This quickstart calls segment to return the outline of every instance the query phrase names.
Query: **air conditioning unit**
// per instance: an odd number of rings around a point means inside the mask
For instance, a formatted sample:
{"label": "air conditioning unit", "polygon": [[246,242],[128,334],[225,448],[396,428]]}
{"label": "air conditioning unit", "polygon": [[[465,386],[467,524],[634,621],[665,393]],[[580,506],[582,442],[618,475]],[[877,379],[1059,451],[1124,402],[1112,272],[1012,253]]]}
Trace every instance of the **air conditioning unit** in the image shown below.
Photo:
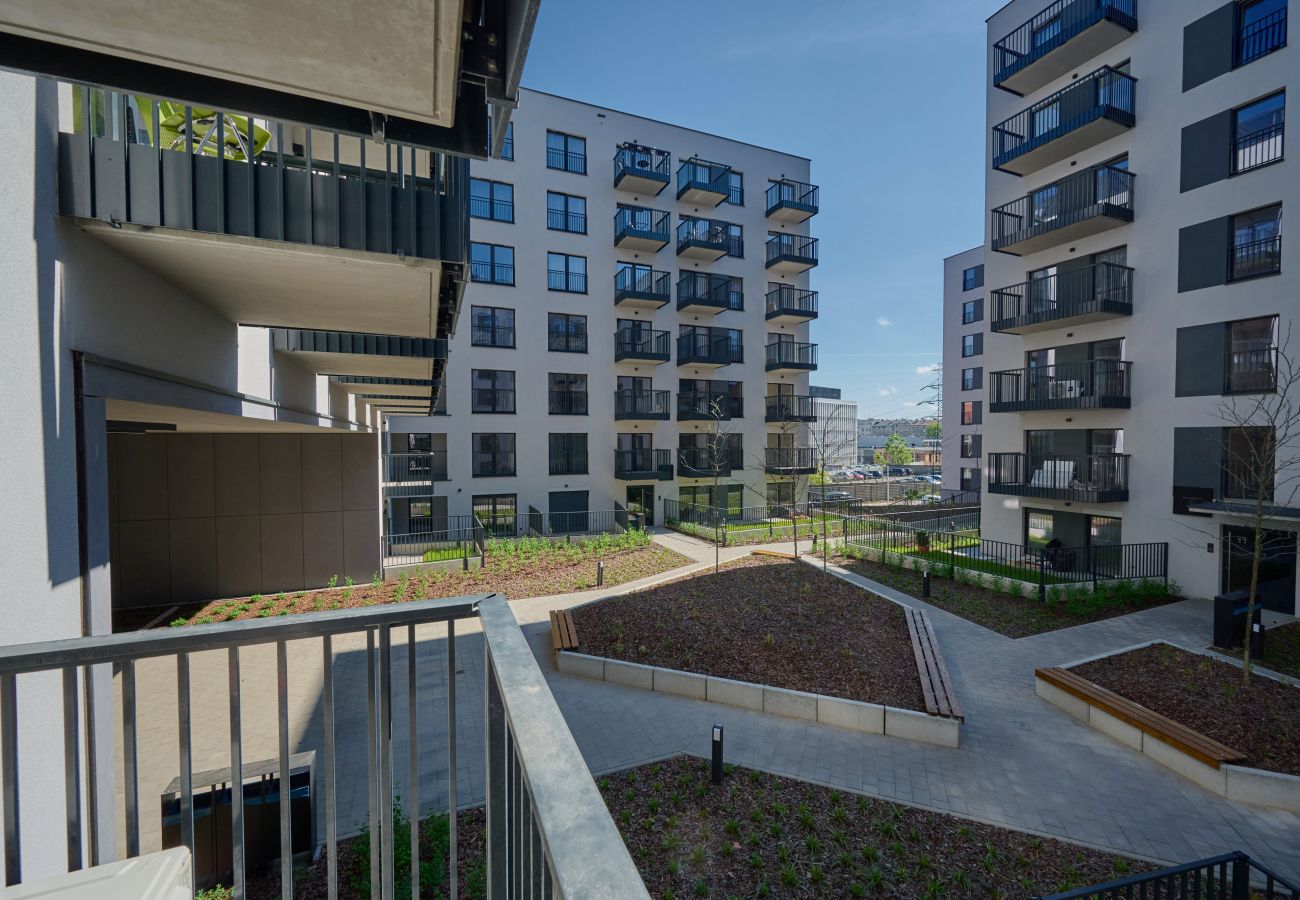
{"label": "air conditioning unit", "polygon": [[0,897],[11,900],[57,897],[61,900],[189,900],[193,897],[190,854],[186,848],[174,848],[130,859],[113,862],[37,882],[28,883],[0,890]]}

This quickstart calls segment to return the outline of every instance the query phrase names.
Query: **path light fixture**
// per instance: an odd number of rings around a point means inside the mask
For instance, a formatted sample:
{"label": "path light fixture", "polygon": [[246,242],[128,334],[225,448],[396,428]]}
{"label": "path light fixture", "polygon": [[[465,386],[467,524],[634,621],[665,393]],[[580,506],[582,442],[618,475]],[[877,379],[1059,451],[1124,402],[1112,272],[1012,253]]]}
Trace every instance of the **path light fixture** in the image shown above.
{"label": "path light fixture", "polygon": [[711,779],[714,784],[721,784],[723,777],[723,725],[715,724],[712,728],[712,756]]}

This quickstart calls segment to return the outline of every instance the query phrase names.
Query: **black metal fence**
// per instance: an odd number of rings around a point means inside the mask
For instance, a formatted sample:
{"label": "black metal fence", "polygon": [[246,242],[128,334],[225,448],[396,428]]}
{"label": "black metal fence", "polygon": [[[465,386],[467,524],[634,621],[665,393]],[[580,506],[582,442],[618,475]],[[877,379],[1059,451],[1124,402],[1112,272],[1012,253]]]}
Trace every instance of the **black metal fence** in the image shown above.
{"label": "black metal fence", "polygon": [[1281,234],[1271,237],[1234,245],[1230,252],[1230,279],[1235,280],[1242,280],[1260,276],[1275,274],[1281,271]]}
{"label": "black metal fence", "polygon": [[1300,888],[1240,851],[1230,853],[1064,892],[1033,898],[1040,900],[1148,900],[1297,900],[1300,896]]}
{"label": "black metal fence", "polygon": [[1098,359],[1085,361],[994,372],[989,374],[989,412],[1003,412],[1066,409],[1125,408],[1130,405],[1132,362]]}
{"label": "black metal fence", "polygon": [[1102,116],[1116,120],[1129,126],[1134,124],[1136,79],[1107,66],[1103,66],[993,127],[993,161],[996,168]]}
{"label": "black metal fence", "polygon": [[1253,22],[1243,24],[1237,31],[1234,50],[1236,66],[1243,65],[1285,46],[1287,41],[1287,8],[1284,4],[1281,8]]}
{"label": "black metal fence", "polygon": [[829,536],[838,538],[841,529],[838,516],[804,504],[772,504],[720,507],[687,503],[664,498],[665,525],[670,528],[726,546],[730,544],[759,543],[790,540],[796,528],[800,539],[809,539],[825,531]]}
{"label": "black metal fence", "polygon": [[1038,454],[1011,452],[1007,453],[989,453],[988,458],[986,488],[991,493],[1086,502],[1123,502],[1129,498],[1129,455],[1112,453],[1100,454]]}
{"label": "black metal fence", "polygon": [[1095,215],[1106,215],[1132,221],[1134,206],[1134,175],[1129,171],[1110,165],[1099,165],[1066,177],[992,210],[992,246],[996,250],[1069,225]]}
{"label": "black metal fence", "polygon": [[817,344],[813,343],[790,341],[779,341],[766,345],[766,365],[768,369],[787,367],[814,369],[817,367]]}
{"label": "black metal fence", "polygon": [[1238,174],[1282,159],[1284,152],[1284,122],[1277,122],[1247,134],[1238,136],[1233,143],[1232,154],[1233,171]]}
{"label": "black metal fence", "polygon": [[392,567],[481,557],[486,537],[485,527],[475,515],[423,517],[409,521],[403,533],[385,533],[381,539],[384,567]]}
{"label": "black metal fence", "polygon": [[773,211],[783,206],[814,212],[819,208],[819,190],[818,186],[787,179],[782,179],[771,184],[766,191],[766,214],[771,215]]}
{"label": "black metal fence", "polygon": [[614,171],[616,184],[622,174],[628,174],[643,177],[650,177],[667,182],[670,176],[671,154],[667,151],[631,143],[625,143],[619,146],[614,157]]}
{"label": "black metal fence", "polygon": [[779,285],[765,293],[765,315],[769,318],[785,314],[805,316],[816,316],[818,312],[818,291],[803,289],[787,285]]}
{"label": "black metal fence", "polygon": [[623,328],[615,333],[615,361],[627,358],[669,360],[671,353],[671,334],[666,330],[659,330],[647,328]]}
{"label": "black metal fence", "polygon": [[668,272],[626,265],[615,272],[615,291],[616,299],[634,295],[643,298],[661,299],[665,304],[671,297],[671,276]]}
{"label": "black metal fence", "polygon": [[766,244],[766,262],[771,263],[780,259],[789,259],[816,263],[818,258],[818,239],[813,237],[783,233],[770,234]]}
{"label": "black metal fence", "polygon": [[1081,3],[1076,0],[1055,0],[994,45],[998,69],[996,84],[1017,70],[1057,48],[1103,18],[1111,18],[1131,29],[1136,29],[1136,0],[1097,0],[1097,2]]}
{"label": "black metal fence", "polygon": [[691,305],[706,305],[725,310],[744,310],[743,281],[737,277],[715,273],[697,272],[680,272],[677,286],[677,305],[679,309]]}
{"label": "black metal fence", "polygon": [[990,294],[992,305],[991,328],[994,332],[1010,331],[1039,323],[1098,313],[1127,315],[1132,313],[1132,296],[1133,268],[1119,264],[1104,262],[1093,265],[1036,278],[1011,286],[993,290]]}

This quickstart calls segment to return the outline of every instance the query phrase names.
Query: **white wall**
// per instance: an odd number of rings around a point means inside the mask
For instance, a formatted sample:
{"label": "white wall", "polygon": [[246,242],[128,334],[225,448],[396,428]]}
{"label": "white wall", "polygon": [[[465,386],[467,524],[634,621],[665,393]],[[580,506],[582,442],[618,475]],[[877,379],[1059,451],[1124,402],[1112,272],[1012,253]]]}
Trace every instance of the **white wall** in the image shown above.
{"label": "white wall", "polygon": [[[961,403],[969,401],[983,402],[983,389],[962,390],[962,369],[985,366],[983,354],[962,358],[962,336],[987,330],[989,307],[986,294],[989,284],[986,276],[985,285],[965,292],[962,278],[964,270],[980,265],[986,260],[983,245],[946,258],[943,262],[942,356],[943,364],[942,451],[941,488],[950,491],[961,491],[961,471],[963,467],[980,468],[980,459],[960,459],[962,434],[981,434],[983,425],[961,425]],[[978,323],[962,324],[962,308],[964,303],[984,297],[984,320]],[[986,369],[983,383],[988,382]]]}

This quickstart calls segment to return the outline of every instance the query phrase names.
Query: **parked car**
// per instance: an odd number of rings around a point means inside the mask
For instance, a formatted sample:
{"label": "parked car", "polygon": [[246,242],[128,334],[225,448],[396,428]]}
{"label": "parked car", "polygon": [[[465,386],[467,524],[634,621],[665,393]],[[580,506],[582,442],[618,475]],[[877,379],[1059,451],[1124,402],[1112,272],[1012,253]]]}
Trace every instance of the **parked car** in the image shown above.
{"label": "parked car", "polygon": [[892,466],[888,470],[888,475],[893,476],[911,476],[913,473],[910,467]]}
{"label": "parked car", "polygon": [[866,473],[866,477],[869,479],[881,479],[884,477],[880,471],[876,470],[872,470]]}

